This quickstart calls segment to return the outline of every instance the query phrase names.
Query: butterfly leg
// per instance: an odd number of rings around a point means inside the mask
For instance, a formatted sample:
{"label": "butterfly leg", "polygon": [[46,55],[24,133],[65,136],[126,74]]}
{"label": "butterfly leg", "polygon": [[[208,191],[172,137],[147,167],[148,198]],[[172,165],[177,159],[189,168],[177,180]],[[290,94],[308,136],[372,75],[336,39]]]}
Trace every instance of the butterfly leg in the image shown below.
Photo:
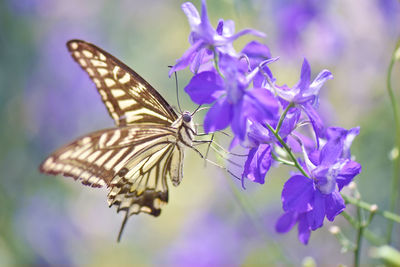
{"label": "butterfly leg", "polygon": [[199,150],[192,146],[191,149],[192,149],[203,159],[209,163],[210,163],[215,166],[222,169],[231,175],[235,178],[239,180],[241,180],[241,178],[240,177],[236,175],[227,168],[216,163],[206,158],[205,157]]}
{"label": "butterfly leg", "polygon": [[210,146],[221,158],[222,158],[228,162],[238,167],[242,168],[241,164],[238,163],[230,159],[229,159],[228,155],[231,155],[241,157],[246,157],[249,155],[245,154],[239,154],[228,151],[225,149],[214,140],[215,134],[214,132],[211,137],[211,140],[194,140],[193,142],[198,145],[208,143],[207,150],[204,158],[205,166],[206,166],[209,153]]}

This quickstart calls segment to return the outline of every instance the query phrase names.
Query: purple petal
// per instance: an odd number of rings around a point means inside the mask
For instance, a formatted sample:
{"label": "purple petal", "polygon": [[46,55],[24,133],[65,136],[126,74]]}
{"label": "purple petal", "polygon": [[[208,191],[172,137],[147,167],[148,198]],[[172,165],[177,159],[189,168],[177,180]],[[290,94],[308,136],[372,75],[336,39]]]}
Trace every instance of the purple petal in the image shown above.
{"label": "purple petal", "polygon": [[207,113],[204,120],[204,129],[206,133],[214,132],[225,128],[228,126],[232,119],[232,107],[226,100],[226,98],[222,98],[217,101],[210,109]]}
{"label": "purple petal", "polygon": [[226,20],[224,23],[224,25],[222,33],[223,36],[228,37],[233,35],[235,31],[235,26],[234,21],[230,20]]}
{"label": "purple petal", "polygon": [[346,164],[340,171],[337,178],[336,177],[336,181],[338,185],[339,191],[341,191],[343,187],[349,184],[353,179],[353,178],[361,172],[361,165],[358,163],[354,161],[349,160]]}
{"label": "purple petal", "polygon": [[303,105],[303,109],[309,118],[311,122],[315,133],[317,138],[317,146],[319,146],[319,140],[318,142],[319,137],[323,136],[324,126],[322,119],[321,119],[316,111],[312,106],[311,104],[307,103]]}
{"label": "purple petal", "polygon": [[360,127],[357,127],[353,128],[348,131],[344,141],[343,148],[343,153],[342,157],[350,159],[351,158],[351,154],[350,149],[352,143],[355,137],[359,134],[360,130]]}
{"label": "purple petal", "polygon": [[330,71],[326,70],[322,70],[324,71],[321,71],[311,84],[304,93],[303,96],[308,96],[315,95],[315,96],[319,94],[320,89],[323,85],[328,79],[333,79],[333,76]]}
{"label": "purple petal", "polygon": [[264,88],[254,88],[247,92],[247,95],[251,97],[255,102],[256,106],[259,110],[263,112],[262,116],[264,116],[258,119],[260,120],[267,119],[272,120],[277,119],[279,115],[279,104],[277,100],[273,94],[269,91]]}
{"label": "purple petal", "polygon": [[190,64],[190,69],[192,73],[197,74],[199,71],[201,65],[206,61],[207,57],[207,49],[202,49],[197,52],[199,53],[195,53],[195,55]]}
{"label": "purple petal", "polygon": [[216,31],[218,35],[222,35],[223,31],[224,24],[224,20],[222,19],[220,19],[217,26]]}
{"label": "purple petal", "polygon": [[280,136],[284,138],[290,134],[294,129],[300,118],[301,112],[301,110],[297,108],[291,108],[287,114],[283,122],[279,132]]}
{"label": "purple petal", "polygon": [[321,227],[322,227],[325,216],[325,198],[323,194],[318,191],[320,190],[316,190],[314,194],[314,197],[312,205],[312,210],[307,213],[307,219],[311,230],[315,230]]}
{"label": "purple petal", "polygon": [[[309,159],[315,166],[320,165],[320,156],[321,150],[318,150],[316,149],[308,153],[308,157]],[[311,144],[314,145],[314,143]]]}
{"label": "purple petal", "polygon": [[321,193],[325,194],[329,194],[333,192],[336,188],[336,177],[332,172],[330,168],[322,165],[320,165],[315,168],[312,172],[313,177],[315,178],[317,187]]}
{"label": "purple petal", "polygon": [[298,222],[299,220],[298,229],[298,238],[300,242],[306,245],[308,243],[310,236],[311,232],[310,228],[308,224],[307,216],[305,215],[308,213],[304,213],[300,215],[299,216]]}
{"label": "purple petal", "polygon": [[192,30],[194,29],[200,24],[201,20],[200,21],[200,16],[196,8],[193,4],[189,2],[186,2],[182,4],[181,7],[183,11],[186,15],[187,17]]}
{"label": "purple petal", "polygon": [[326,215],[327,219],[331,221],[333,221],[336,216],[342,212],[345,208],[345,203],[339,192],[336,191],[331,194],[327,195],[325,199]]}
{"label": "purple petal", "polygon": [[320,159],[321,165],[327,166],[335,163],[341,157],[343,149],[343,141],[340,135],[335,138],[332,138],[328,139],[328,141],[321,150]]}
{"label": "purple petal", "polygon": [[245,29],[231,36],[227,37],[225,41],[226,43],[230,43],[242,36],[247,34],[251,34],[255,36],[261,37],[265,37],[266,35],[263,33],[259,31],[251,29]]}
{"label": "purple petal", "polygon": [[[299,83],[294,87],[296,87],[300,89],[300,92],[305,92],[303,91],[307,90],[310,84],[311,74],[311,69],[309,64],[305,57],[304,58],[301,71]],[[301,94],[303,93],[299,93]]]}
{"label": "purple petal", "polygon": [[191,97],[192,101],[198,104],[208,104],[212,103],[222,95],[225,91],[223,85],[224,82],[221,77],[214,72],[209,71],[205,71],[193,76],[189,83],[184,89],[187,94]]}
{"label": "purple petal", "polygon": [[290,211],[305,212],[311,210],[310,201],[311,201],[315,191],[312,180],[301,175],[295,175],[290,178],[284,185],[281,197],[284,211]]}
{"label": "purple petal", "polygon": [[234,134],[242,141],[244,140],[246,135],[247,129],[247,117],[249,110],[250,109],[246,108],[246,104],[243,100],[233,106],[233,116],[231,124],[231,128]]}
{"label": "purple petal", "polygon": [[187,50],[185,52],[180,59],[177,60],[175,65],[171,69],[169,72],[169,78],[175,72],[185,68],[190,64],[194,57],[196,53],[197,52],[205,45],[203,41],[201,40],[199,40],[196,42]]}
{"label": "purple petal", "polygon": [[264,180],[265,176],[269,169],[271,165],[272,156],[271,155],[271,148],[269,144],[261,144],[256,148],[252,148],[249,152],[248,156],[245,163],[244,170],[242,177],[245,177],[252,181],[257,183],[264,184]]}
{"label": "purple petal", "polygon": [[267,143],[271,142],[276,139],[275,138],[271,132],[264,126],[260,123],[254,122],[252,122],[249,127],[248,132],[248,136],[251,140],[253,142],[257,144],[262,143]]}
{"label": "purple petal", "polygon": [[285,233],[291,230],[294,225],[295,225],[297,221],[297,217],[298,217],[296,212],[293,212],[289,211],[280,216],[275,225],[275,228],[276,232],[281,233]]}
{"label": "purple petal", "polygon": [[242,53],[248,55],[246,56],[250,59],[252,58],[260,60],[260,62],[264,60],[272,57],[271,53],[269,49],[266,45],[262,44],[259,42],[254,40],[250,42],[243,48]]}
{"label": "purple petal", "polygon": [[202,23],[206,24],[210,24],[209,21],[207,11],[206,0],[202,0],[201,9],[201,23],[204,24]]}

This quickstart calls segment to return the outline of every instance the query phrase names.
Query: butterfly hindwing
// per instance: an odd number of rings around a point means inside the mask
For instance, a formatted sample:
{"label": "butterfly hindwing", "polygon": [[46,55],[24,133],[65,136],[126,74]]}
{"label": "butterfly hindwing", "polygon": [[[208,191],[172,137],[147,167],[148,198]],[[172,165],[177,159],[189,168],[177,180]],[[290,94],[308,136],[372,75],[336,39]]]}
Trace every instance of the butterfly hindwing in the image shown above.
{"label": "butterfly hindwing", "polygon": [[[122,172],[123,177],[130,177],[130,183],[134,184],[133,180],[142,176],[152,169],[151,167],[164,168],[160,165],[164,162],[153,160],[149,161],[149,158],[160,149],[167,147],[171,147],[175,138],[175,129],[170,127],[148,124],[139,125],[108,129],[95,132],[83,137],[79,138],[73,142],[57,150],[42,163],[40,170],[45,173],[57,175],[59,174],[81,180],[83,184],[95,187],[105,186],[109,187],[117,183],[112,180],[117,179]],[[167,153],[173,153],[174,149],[170,149]],[[143,168],[138,168],[140,164],[144,165]],[[137,189],[129,189],[132,191]],[[127,172],[123,173],[125,169]]]}
{"label": "butterfly hindwing", "polygon": [[73,58],[89,75],[92,80],[95,84],[102,99],[115,123],[119,126],[123,126],[135,123],[155,123],[169,126],[177,119],[177,115],[170,106],[154,88],[135,72],[116,58],[100,48],[92,44],[79,40],[71,40],[66,44]]}

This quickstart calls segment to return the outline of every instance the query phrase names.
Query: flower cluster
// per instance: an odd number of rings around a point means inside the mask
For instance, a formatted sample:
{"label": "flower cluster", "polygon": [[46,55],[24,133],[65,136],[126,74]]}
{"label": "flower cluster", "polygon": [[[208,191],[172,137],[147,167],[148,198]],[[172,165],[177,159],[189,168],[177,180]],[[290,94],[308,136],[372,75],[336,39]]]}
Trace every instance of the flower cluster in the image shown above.
{"label": "flower cluster", "polygon": [[318,112],[319,92],[324,83],[334,76],[327,70],[321,71],[313,81],[311,77],[311,69],[308,61],[304,59],[298,83],[291,88],[286,85],[278,85],[268,65],[278,59],[272,57],[268,47],[257,41],[251,41],[239,52],[235,51],[232,43],[241,36],[249,34],[260,37],[265,35],[255,30],[248,29],[235,33],[234,22],[221,20],[214,29],[208,19],[205,0],[202,0],[201,16],[195,7],[189,2],[183,4],[182,8],[188,18],[191,28],[189,40],[191,46],[177,62],[171,70],[170,74],[190,66],[193,76],[185,89],[194,103],[201,105],[211,105],[204,119],[204,129],[207,134],[230,127],[234,135],[229,149],[239,145],[249,150],[242,174],[242,184],[246,179],[263,185],[267,173],[273,162],[291,165],[298,170],[285,183],[282,193],[282,200],[284,213],[277,221],[276,228],[277,232],[287,232],[298,222],[299,240],[307,245],[311,231],[321,228],[325,217],[331,221],[344,210],[345,204],[340,192],[344,186],[348,185],[361,170],[361,165],[351,159],[350,147],[353,140],[359,133],[359,127],[348,130],[337,127],[326,127]]}

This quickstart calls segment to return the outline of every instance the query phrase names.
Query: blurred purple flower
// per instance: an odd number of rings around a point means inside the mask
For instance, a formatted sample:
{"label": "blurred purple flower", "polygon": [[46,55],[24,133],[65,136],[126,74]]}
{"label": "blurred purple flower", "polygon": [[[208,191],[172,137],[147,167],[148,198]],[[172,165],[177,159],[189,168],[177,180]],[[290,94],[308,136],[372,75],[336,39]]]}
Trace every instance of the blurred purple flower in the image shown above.
{"label": "blurred purple flower", "polygon": [[24,243],[28,245],[37,258],[38,263],[48,265],[74,265],[73,253],[70,248],[74,248],[72,242],[79,240],[79,233],[78,229],[63,211],[55,207],[55,203],[44,197],[38,195],[25,200],[24,207],[17,212],[15,220],[18,232]]}
{"label": "blurred purple flower", "polygon": [[314,0],[296,1],[290,1],[275,1],[276,5],[273,7],[275,11],[274,14],[276,17],[276,24],[279,25],[279,37],[281,45],[289,51],[290,51],[297,47],[301,41],[302,34],[307,27],[312,21],[317,19],[320,13],[324,12],[324,7],[327,6],[327,3],[321,3],[321,1]]}
{"label": "blurred purple flower", "polygon": [[8,5],[10,10],[14,12],[15,14],[24,15],[33,15],[40,12],[40,11],[45,10],[53,7],[49,4],[53,4],[48,0],[7,0],[5,5]]}
{"label": "blurred purple flower", "polygon": [[177,266],[230,266],[238,264],[243,256],[242,247],[244,241],[239,238],[240,231],[231,226],[231,222],[222,220],[216,216],[210,215],[201,217],[197,217],[194,221],[190,221],[187,225],[187,229],[182,229],[180,238],[169,247],[167,260],[163,260],[162,264]]}
{"label": "blurred purple flower", "polygon": [[378,0],[377,3],[377,4],[379,8],[383,14],[386,21],[389,25],[393,24],[394,21],[399,18],[400,5],[398,0]]}
{"label": "blurred purple flower", "polygon": [[207,14],[206,1],[202,0],[202,10],[201,17],[193,4],[189,2],[182,3],[182,8],[188,19],[191,29],[189,40],[191,46],[176,63],[169,73],[170,76],[174,72],[185,68],[191,63],[191,70],[196,74],[200,65],[206,60],[210,59],[212,54],[216,52],[237,56],[237,54],[232,46],[232,42],[241,36],[248,34],[252,34],[257,36],[264,37],[263,33],[250,29],[246,29],[234,34],[234,21],[226,21],[220,20],[216,29],[213,28],[210,22]]}
{"label": "blurred purple flower", "polygon": [[[54,147],[54,143],[60,143],[60,139],[71,138],[77,132],[80,127],[85,127],[86,131],[96,128],[96,122],[99,127],[108,119],[111,124],[111,122],[98,93],[90,79],[74,61],[70,55],[66,47],[66,43],[71,36],[76,36],[76,32],[68,28],[61,31],[51,32],[42,38],[42,43],[36,67],[32,71],[31,76],[25,90],[25,103],[29,112],[25,114],[29,125],[29,130],[33,132],[32,135],[36,135],[43,140],[43,146]],[[103,112],[104,116],[97,116],[96,120],[92,119],[90,127],[85,126],[85,119],[96,118],[96,115]]]}

